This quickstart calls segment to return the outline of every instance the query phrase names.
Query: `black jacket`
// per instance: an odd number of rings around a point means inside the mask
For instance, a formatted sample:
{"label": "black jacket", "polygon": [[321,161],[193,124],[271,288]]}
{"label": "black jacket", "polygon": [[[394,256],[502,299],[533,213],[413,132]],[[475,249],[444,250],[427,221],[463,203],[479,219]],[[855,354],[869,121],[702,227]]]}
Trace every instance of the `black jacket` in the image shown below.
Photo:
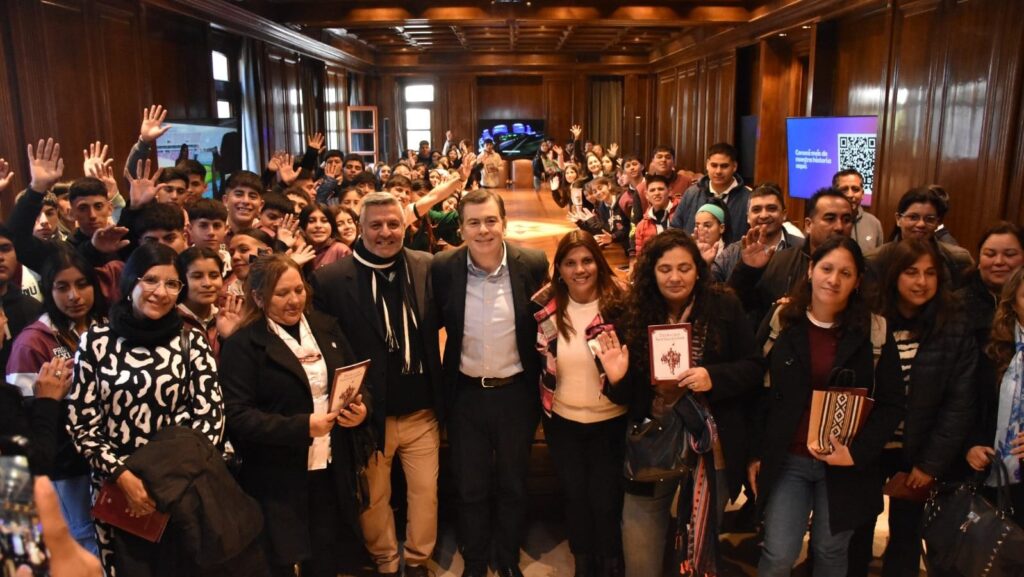
{"label": "black jacket", "polygon": [[[339,327],[351,344],[356,361],[372,360],[367,373],[365,386],[370,392],[378,409],[371,415],[379,447],[383,451],[388,391],[387,383],[388,353],[384,327],[368,286],[360,282],[355,259],[351,255],[318,269],[311,279],[315,308],[336,319]],[[428,253],[405,248],[404,253],[415,294],[414,302],[417,309],[424,361],[432,389],[435,417],[442,422],[444,415],[444,397],[441,385],[441,373],[437,323],[435,315],[434,292],[431,285],[429,271],[432,256]]]}
{"label": "black jacket", "polygon": [[979,354],[984,354],[984,348],[988,342],[997,304],[997,298],[989,290],[982,280],[979,273],[976,269],[968,277],[966,285],[956,293],[965,308],[967,320],[974,335]]}
{"label": "black jacket", "polygon": [[[693,324],[708,320],[701,366],[707,370],[712,382],[712,390],[705,394],[715,420],[725,460],[730,499],[737,496],[744,480],[748,459],[746,409],[762,381],[763,369],[758,359],[753,332],[736,297],[729,293],[710,291],[705,303],[695,303]],[[655,390],[650,383],[649,359],[630,355],[630,370],[622,383],[606,387],[606,394],[613,402],[629,406],[630,421],[641,421],[649,416]]]}
{"label": "black jacket", "polygon": [[248,566],[247,561],[235,559],[259,538],[264,522],[259,505],[241,489],[227,468],[221,454],[203,434],[189,427],[171,426],[160,430],[128,459],[125,466],[142,479],[158,510],[171,514],[169,529],[175,529],[175,540],[190,559],[203,568],[217,567],[226,571],[234,568],[231,560],[237,560],[240,566]]}
{"label": "black jacket", "polygon": [[[849,446],[855,465],[848,467],[826,466],[830,525],[833,533],[857,527],[878,515],[883,507],[878,459],[884,446],[905,414],[905,395],[901,378],[898,350],[889,333],[876,368],[869,334],[847,330],[840,336],[834,367],[854,370],[856,386],[873,391],[874,406],[864,426]],[[811,400],[810,364],[807,319],[782,330],[764,362],[770,372],[771,386],[763,390],[751,442],[753,459],[760,460],[758,506],[761,510],[767,504],[803,415]],[[756,339],[763,344],[768,340],[768,330],[766,322]]]}
{"label": "black jacket", "polygon": [[39,301],[23,294],[19,288],[8,284],[6,291],[0,299],[3,311],[7,318],[7,326],[10,336],[0,347],[0,374],[6,376],[7,372],[6,367],[14,340],[23,329],[37,320],[40,316],[42,307]]}
{"label": "black jacket", "polygon": [[[463,247],[456,250],[442,252],[436,255],[431,266],[431,275],[436,296],[436,305],[440,324],[446,328],[447,338],[442,366],[449,403],[453,400],[459,372],[465,321],[465,307],[468,269],[467,264],[468,248]],[[532,313],[531,298],[548,280],[548,260],[542,251],[516,247],[506,242],[507,259],[513,294],[517,346],[524,373],[525,383],[539,383],[541,360],[536,346],[537,336],[537,323]],[[539,406],[539,398],[534,404]]]}
{"label": "black jacket", "polygon": [[799,246],[792,246],[775,253],[764,268],[754,268],[747,265],[740,260],[736,265],[727,283],[738,295],[753,327],[760,327],[762,321],[778,299],[789,293],[800,279],[806,277],[810,260],[808,241]]}
{"label": "black jacket", "polygon": [[[269,330],[265,322],[257,321],[241,328],[224,342],[221,351],[221,383],[224,393],[228,435],[242,461],[239,476],[242,487],[259,502],[268,521],[266,530],[273,564],[296,563],[311,556],[311,532],[316,529],[309,526],[309,501],[307,457],[312,440],[309,433],[309,417],[313,410],[313,399],[306,375],[296,357],[283,341]],[[331,432],[332,461],[330,465],[343,514],[354,530],[358,531],[358,505],[355,500],[356,468],[362,458],[354,455],[365,424],[354,430],[337,426]],[[347,340],[333,320],[314,311],[306,316],[331,376],[335,369],[356,362]],[[364,387],[364,404],[371,400]]]}
{"label": "black jacket", "polygon": [[908,463],[935,477],[944,477],[956,460],[963,456],[965,439],[977,416],[975,381],[978,356],[974,338],[965,319],[959,314],[947,321],[944,327],[921,341],[911,368],[911,382],[904,425],[904,452]]}

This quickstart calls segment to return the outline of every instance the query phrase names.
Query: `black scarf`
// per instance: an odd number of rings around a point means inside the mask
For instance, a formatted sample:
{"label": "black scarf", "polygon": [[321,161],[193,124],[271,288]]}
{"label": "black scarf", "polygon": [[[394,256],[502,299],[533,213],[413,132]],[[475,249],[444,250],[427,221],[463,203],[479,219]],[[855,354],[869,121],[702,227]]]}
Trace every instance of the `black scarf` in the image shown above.
{"label": "black scarf", "polygon": [[[370,272],[371,294],[383,322],[389,352],[398,352],[403,360],[402,374],[418,374],[422,372],[422,363],[412,344],[413,331],[418,330],[415,304],[412,299],[413,289],[407,263],[404,258],[404,250],[400,250],[394,257],[388,259],[377,256],[368,250],[360,237],[354,244],[354,258],[357,263],[367,268]],[[392,319],[384,296],[385,289],[377,287],[379,283],[398,282],[402,301],[402,319]]]}
{"label": "black scarf", "polygon": [[181,332],[182,320],[175,307],[165,316],[155,320],[147,318],[139,319],[134,316],[131,302],[122,301],[112,305],[110,313],[110,326],[113,333],[117,336],[124,338],[129,346],[151,347],[168,343]]}

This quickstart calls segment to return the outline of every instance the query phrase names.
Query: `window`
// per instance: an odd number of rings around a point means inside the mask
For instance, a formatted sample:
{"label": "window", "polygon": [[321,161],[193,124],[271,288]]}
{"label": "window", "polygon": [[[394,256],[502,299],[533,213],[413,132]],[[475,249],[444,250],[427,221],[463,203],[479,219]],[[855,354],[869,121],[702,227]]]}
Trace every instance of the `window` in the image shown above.
{"label": "window", "polygon": [[406,149],[418,150],[420,141],[432,142],[431,131],[431,118],[433,110],[434,94],[434,84],[417,83],[404,86]]}
{"label": "window", "polygon": [[214,50],[212,53],[212,63],[213,79],[216,81],[230,81],[230,77],[228,65],[228,60],[226,55],[218,51]]}
{"label": "window", "polygon": [[217,119],[228,119],[232,118],[232,111],[230,102],[225,100],[217,100]]}

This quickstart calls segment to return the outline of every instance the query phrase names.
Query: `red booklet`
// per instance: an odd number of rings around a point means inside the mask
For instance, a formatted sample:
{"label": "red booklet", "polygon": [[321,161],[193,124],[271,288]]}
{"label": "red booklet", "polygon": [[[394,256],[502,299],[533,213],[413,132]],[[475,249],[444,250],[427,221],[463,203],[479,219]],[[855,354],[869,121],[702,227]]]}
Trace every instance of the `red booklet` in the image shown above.
{"label": "red booklet", "polygon": [[169,520],[169,514],[156,511],[148,515],[136,517],[130,514],[127,498],[122,490],[115,483],[109,482],[103,485],[91,511],[94,518],[132,534],[155,543],[160,541]]}

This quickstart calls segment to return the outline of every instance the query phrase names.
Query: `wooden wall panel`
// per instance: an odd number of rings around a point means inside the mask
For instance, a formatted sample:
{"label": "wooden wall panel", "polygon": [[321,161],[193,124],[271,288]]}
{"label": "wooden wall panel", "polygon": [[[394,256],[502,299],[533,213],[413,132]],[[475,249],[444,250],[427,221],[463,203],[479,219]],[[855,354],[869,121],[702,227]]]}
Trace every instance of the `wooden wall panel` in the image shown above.
{"label": "wooden wall panel", "polygon": [[476,86],[475,77],[468,75],[458,75],[441,80],[441,84],[447,88],[444,95],[446,99],[445,106],[447,120],[443,127],[452,130],[454,138],[458,140],[465,138],[473,141],[476,134],[475,92]]}
{"label": "wooden wall panel", "polygon": [[[16,191],[26,187],[28,183],[27,162],[25,158],[25,148],[16,92],[12,89],[0,90],[0,127],[6,127],[0,131],[0,157],[8,162],[15,173],[12,185],[7,188],[0,200],[0,210],[13,205],[13,199]],[[0,16],[3,20],[0,24],[0,83],[7,87],[16,87],[15,68],[8,64],[11,58],[9,46],[11,42],[10,30],[6,23],[10,21],[10,11],[14,7],[10,3],[0,7]]]}
{"label": "wooden wall panel", "polygon": [[543,82],[544,100],[546,125],[545,130],[546,134],[552,137],[559,143],[563,143],[571,139],[570,129],[572,125],[578,122],[573,116],[573,81],[571,76],[545,76]]}
{"label": "wooden wall panel", "polygon": [[642,158],[648,158],[652,149],[650,128],[653,124],[654,99],[653,84],[654,80],[651,75],[628,74],[624,79],[624,97],[625,115],[624,134],[621,146],[623,153],[632,153],[637,154]]}
{"label": "wooden wall panel", "polygon": [[674,135],[674,146],[676,150],[676,166],[697,171],[704,164],[700,162],[702,137],[704,128],[704,117],[701,98],[703,90],[704,76],[700,74],[702,63],[692,63],[677,70],[677,129]]}
{"label": "wooden wall panel", "polygon": [[147,8],[145,37],[147,59],[146,63],[150,75],[151,97],[153,102],[162,104],[168,111],[168,119],[187,120],[208,120],[215,117],[208,24],[152,8]]}
{"label": "wooden wall panel", "polygon": [[937,114],[934,98],[935,86],[942,81],[936,78],[943,72],[933,57],[935,46],[921,39],[936,37],[941,27],[936,5],[912,13],[897,15],[893,52],[892,92],[896,98],[894,110],[885,113],[887,144],[884,151],[884,165],[889,168],[877,179],[876,212],[887,226],[891,224],[899,196],[913,186],[929,182],[933,171],[934,157],[932,142],[933,124]]}
{"label": "wooden wall panel", "polygon": [[705,137],[699,153],[698,161],[703,161],[708,147],[718,142],[733,142],[735,130],[735,115],[736,59],[734,54],[728,54],[720,58],[709,59],[707,63],[704,87],[703,108],[705,115]]}
{"label": "wooden wall panel", "polygon": [[480,119],[538,118],[543,118],[545,113],[542,76],[502,76],[500,77],[477,77],[476,108]]}
{"label": "wooden wall panel", "polygon": [[97,7],[97,30],[101,36],[96,44],[99,65],[96,70],[103,72],[100,80],[106,85],[100,92],[102,106],[100,112],[102,118],[100,135],[119,156],[114,160],[123,162],[127,153],[137,140],[142,108],[150,103],[144,90],[138,89],[147,85],[143,74],[139,47],[141,43],[138,33],[138,15],[135,11],[101,5]]}
{"label": "wooden wall panel", "polygon": [[[61,143],[66,159],[78,159],[76,150],[81,150],[89,139],[98,134],[97,85],[91,65],[86,2],[77,0],[57,2],[23,2],[12,5],[13,56],[18,86],[23,88],[20,99],[25,141],[33,142],[51,136]],[[67,161],[65,172],[68,177],[81,176],[80,163]]]}
{"label": "wooden wall panel", "polygon": [[[948,29],[957,32],[949,35],[950,40],[942,105],[943,114],[938,142],[938,163],[934,180],[945,187],[951,198],[951,210],[947,223],[951,230],[964,231],[965,238],[974,238],[989,224],[1004,217],[1007,201],[1005,193],[1013,157],[1017,97],[1021,88],[1019,61],[1021,38],[1018,24],[1024,13],[1021,3],[962,2],[952,6],[948,13]],[[983,202],[970,202],[971,195],[984,195]],[[1021,194],[1019,189],[1010,194]]]}
{"label": "wooden wall panel", "polygon": [[655,146],[675,146],[677,95],[676,89],[677,81],[676,73],[672,71],[658,75],[657,82]]}

